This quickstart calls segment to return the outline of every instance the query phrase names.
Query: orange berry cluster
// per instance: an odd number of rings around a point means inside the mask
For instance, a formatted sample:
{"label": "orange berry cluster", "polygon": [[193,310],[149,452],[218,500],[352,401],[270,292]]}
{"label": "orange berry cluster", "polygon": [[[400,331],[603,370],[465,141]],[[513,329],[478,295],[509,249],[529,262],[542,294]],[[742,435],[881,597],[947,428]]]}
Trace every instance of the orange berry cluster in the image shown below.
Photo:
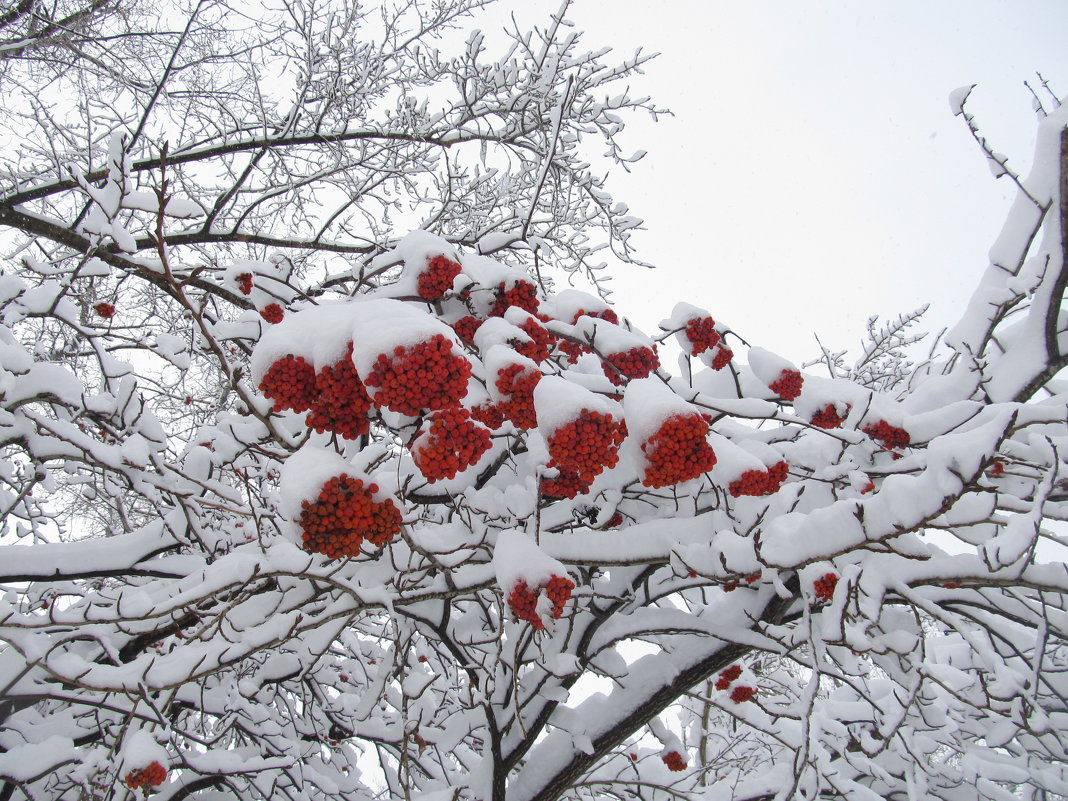
{"label": "orange berry cluster", "polygon": [[718,345],[721,339],[720,335],[715,329],[714,319],[710,317],[699,317],[688,320],[685,330],[685,335],[691,346],[690,354],[695,356]]}
{"label": "orange berry cluster", "polygon": [[370,431],[368,414],[372,407],[372,403],[355,369],[352,359],[353,346],[350,342],[346,356],[331,366],[323,367],[315,377],[315,386],[317,394],[307,419],[308,426],[319,432],[331,431],[347,439],[354,440]]}
{"label": "orange berry cluster", "polygon": [[602,367],[605,374],[614,385],[620,386],[630,379],[645,378],[660,366],[659,360],[655,351],[649,348],[639,346],[624,352],[610,354],[605,357]]}
{"label": "orange berry cluster", "polygon": [[784,369],[777,380],[768,386],[776,395],[785,400],[791,401],[795,399],[800,395],[803,383],[803,378],[799,371]]}
{"label": "orange berry cluster", "polygon": [[167,775],[167,770],[161,763],[155,761],[143,769],[132,771],[126,775],[124,781],[130,789],[136,789],[144,787],[156,787],[161,785],[166,781]]}
{"label": "orange berry cluster", "polygon": [[716,463],[715,453],[707,441],[708,424],[699,413],[688,415],[676,415],[665,420],[658,429],[641,447],[649,463],[641,484],[648,487],[657,488],[690,480],[711,469]]}
{"label": "orange berry cluster", "polygon": [[100,302],[93,306],[94,311],[103,319],[112,319],[116,312],[116,308],[113,304],[105,302]]}
{"label": "orange berry cluster", "polygon": [[570,598],[575,585],[572,580],[553,574],[545,585],[531,589],[524,580],[520,580],[513,588],[508,598],[508,604],[516,618],[530,623],[538,630],[544,629],[544,623],[537,612],[537,601],[543,588],[552,604],[551,616],[555,619],[562,617],[565,605]]}
{"label": "orange berry cluster", "polygon": [[890,449],[902,448],[910,445],[910,435],[904,429],[890,425],[885,421],[881,420],[876,423],[862,428],[863,432],[872,438],[883,443],[884,447]]}
{"label": "orange berry cluster", "polygon": [[391,499],[376,503],[372,498],[379,490],[378,485],[373,483],[365,488],[361,480],[342,474],[327,481],[314,501],[305,500],[301,502],[302,512],[298,522],[303,532],[304,549],[334,558],[359,555],[362,542],[366,540],[377,546],[384,546],[400,531],[401,515]]}
{"label": "orange berry cluster", "polygon": [[999,476],[1004,474],[1005,469],[1004,462],[999,459],[994,459],[991,465],[986,472],[988,476]]}
{"label": "orange berry cluster", "polygon": [[451,327],[463,341],[469,344],[473,344],[475,334],[484,322],[473,316],[468,315],[453,323]]}
{"label": "orange berry cluster", "polygon": [[828,602],[832,600],[839,578],[835,573],[829,572],[814,582],[814,589],[817,599]]}
{"label": "orange berry cluster", "polygon": [[499,405],[491,402],[485,402],[469,409],[471,417],[494,431],[498,429],[503,425],[505,418],[504,412]]}
{"label": "orange berry cluster", "polygon": [[542,372],[523,367],[519,364],[512,364],[499,371],[495,385],[498,391],[508,399],[499,404],[502,414],[519,429],[528,430],[537,426],[537,420],[533,394],[542,377]]}
{"label": "orange berry cluster", "polygon": [[746,685],[739,685],[734,687],[730,694],[730,700],[736,704],[740,704],[752,700],[757,694],[757,689]]}
{"label": "orange berry cluster", "polygon": [[464,358],[453,353],[452,343],[441,333],[409,347],[396,346],[391,357],[380,353],[365,384],[375,389],[374,401],[399,413],[415,416],[425,409],[434,410],[457,405],[467,392],[467,383],[472,371],[471,364]]}
{"label": "orange berry cluster", "polygon": [[536,287],[527,281],[517,280],[510,288],[506,288],[505,282],[501,282],[495,291],[495,299],[489,314],[490,317],[501,317],[509,307],[515,306],[523,309],[531,314],[536,314],[539,306]]}
{"label": "orange berry cluster", "polygon": [[811,420],[812,424],[821,428],[828,429],[832,429],[840,427],[846,418],[839,415],[834,404],[828,404],[815,413]]}
{"label": "orange berry cluster", "polygon": [[313,367],[302,357],[289,354],[271,365],[260,382],[259,389],[266,397],[274,401],[274,408],[279,411],[290,409],[299,413],[311,408],[316,399],[316,375]]}
{"label": "orange berry cluster", "polygon": [[435,412],[430,415],[429,437],[422,440],[412,454],[415,464],[425,477],[431,482],[444,478],[453,479],[457,473],[475,464],[490,446],[490,433],[486,428],[473,422],[467,409],[457,406]]}
{"label": "orange berry cluster", "polygon": [[577,418],[557,429],[548,439],[548,449],[553,461],[548,466],[559,466],[562,471],[577,474],[578,478],[588,483],[605,469],[614,467],[618,461],[618,447],[626,436],[621,422],[617,422],[611,414],[583,409]]}
{"label": "orange berry cluster", "polygon": [[280,305],[276,303],[271,303],[259,312],[262,318],[269,323],[274,324],[280,323],[284,317],[284,311]]}
{"label": "orange berry cluster", "polygon": [[669,770],[675,772],[680,772],[686,770],[687,763],[679,752],[675,751],[671,751],[666,754],[662,755],[662,760]]}
{"label": "orange berry cluster", "polygon": [[741,676],[742,668],[738,665],[732,665],[720,672],[715,683],[715,690],[725,690],[729,688],[731,684]]}
{"label": "orange berry cluster", "polygon": [[575,364],[583,353],[592,353],[591,349],[585,345],[561,338],[558,344],[559,351],[567,356],[568,363]]}
{"label": "orange berry cluster", "polygon": [[535,362],[540,363],[548,358],[557,341],[555,336],[533,318],[528,318],[519,326],[531,339],[530,343],[514,340],[510,343],[517,352]]}
{"label": "orange berry cluster", "polygon": [[746,496],[762,496],[775,493],[786,479],[788,467],[786,461],[781,461],[764,471],[756,470],[745,471],[739,479],[730,483],[728,488],[732,497]]}
{"label": "orange berry cluster", "polygon": [[427,268],[418,275],[418,293],[421,298],[432,301],[440,299],[452,286],[455,278],[461,271],[461,265],[440,254],[428,260]]}
{"label": "orange berry cluster", "polygon": [[242,294],[247,295],[251,295],[253,288],[253,278],[252,274],[247,272],[238,275],[236,278],[237,285]]}

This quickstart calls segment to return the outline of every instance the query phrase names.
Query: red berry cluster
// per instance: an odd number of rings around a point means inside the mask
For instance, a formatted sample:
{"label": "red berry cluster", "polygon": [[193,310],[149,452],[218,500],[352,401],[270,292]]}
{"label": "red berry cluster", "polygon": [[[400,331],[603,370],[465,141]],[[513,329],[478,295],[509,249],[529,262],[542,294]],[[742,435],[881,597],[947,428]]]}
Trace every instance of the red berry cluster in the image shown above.
{"label": "red berry cluster", "polygon": [[532,317],[524,321],[519,327],[533,341],[523,342],[517,339],[510,342],[515,351],[535,362],[540,363],[548,358],[558,339]]}
{"label": "red berry cluster", "polygon": [[777,380],[769,385],[770,389],[777,394],[777,396],[785,400],[791,401],[795,399],[800,395],[803,382],[803,378],[799,371],[784,369]]}
{"label": "red berry cluster", "polygon": [[712,361],[711,366],[713,370],[720,370],[729,364],[734,355],[732,351],[721,343]]}
{"label": "red berry cluster", "polygon": [[846,418],[839,415],[834,404],[828,404],[813,415],[811,422],[815,426],[826,429],[832,429],[840,427]]}
{"label": "red berry cluster", "polygon": [[298,413],[308,410],[315,402],[317,393],[316,386],[316,375],[313,367],[302,357],[289,354],[271,365],[260,382],[259,389],[266,397],[274,401],[274,408],[279,411],[290,409]]}
{"label": "red berry cluster", "polygon": [[504,412],[499,405],[491,402],[485,402],[469,409],[471,417],[494,431],[498,429],[503,425],[505,418]]}
{"label": "red berry cluster", "polygon": [[610,414],[584,409],[577,418],[557,429],[548,439],[548,448],[552,461],[549,466],[559,466],[562,471],[574,473],[583,481],[589,482],[605,469],[614,467],[618,461],[617,449],[625,437],[623,425]]}
{"label": "red berry cluster", "polygon": [[910,435],[904,429],[890,425],[885,421],[881,420],[863,428],[863,432],[872,438],[881,442],[885,448],[892,449],[902,448],[910,445]]}
{"label": "red berry cluster", "polygon": [[132,771],[127,774],[124,780],[127,786],[131,789],[154,787],[160,786],[166,781],[167,775],[167,770],[160,762],[154,761],[146,767],[142,769]]}
{"label": "red berry cluster", "polygon": [[499,371],[495,384],[498,391],[507,398],[499,404],[502,414],[519,429],[528,430],[537,426],[537,420],[533,394],[542,377],[542,372],[517,364],[512,364]]}
{"label": "red berry cluster", "polygon": [[453,479],[457,473],[475,464],[490,446],[490,433],[486,428],[473,422],[467,409],[457,406],[435,412],[430,415],[429,437],[421,438],[412,454],[416,466],[430,482],[444,478]]}
{"label": "red berry cluster", "polygon": [[399,413],[415,416],[425,409],[434,410],[457,405],[467,392],[467,383],[472,371],[471,364],[464,358],[453,353],[453,344],[441,333],[409,347],[396,346],[391,357],[380,353],[365,384],[374,389],[374,401]]}
{"label": "red berry cluster", "polygon": [[253,278],[252,274],[247,272],[238,275],[236,278],[237,285],[242,294],[247,295],[251,295],[253,288]]}
{"label": "red berry cluster", "polygon": [[335,558],[358,555],[362,542],[366,540],[377,546],[384,546],[400,531],[401,515],[391,499],[376,503],[372,497],[380,490],[375,483],[364,488],[362,480],[342,474],[329,480],[323,487],[314,501],[302,500],[302,512],[298,522],[303,532],[302,539],[306,550]]}
{"label": "red berry cluster", "polygon": [[484,322],[473,316],[468,315],[453,323],[451,327],[463,341],[469,344],[473,344],[475,334]]}
{"label": "red berry cluster", "polygon": [[717,678],[715,685],[715,690],[725,690],[729,688],[731,684],[741,676],[742,670],[740,666],[735,664],[730,666],[721,672]]}
{"label": "red berry cluster", "polygon": [[269,323],[274,324],[280,323],[284,317],[284,311],[280,305],[276,303],[271,303],[259,312],[262,318]]}
{"label": "red berry cluster", "polygon": [[828,602],[832,600],[839,578],[834,572],[829,572],[814,582],[814,591],[817,599]]}
{"label": "red berry cluster", "polygon": [[601,311],[588,311],[580,308],[573,318],[571,324],[573,325],[577,323],[580,317],[587,316],[604,320],[614,325],[619,325],[619,320],[618,316],[613,309],[605,309]]}
{"label": "red berry cluster", "polygon": [[505,282],[501,282],[495,291],[495,298],[489,314],[490,317],[501,317],[509,307],[514,306],[521,308],[532,314],[536,314],[539,306],[536,287],[527,281],[517,280],[511,287],[507,288]]}
{"label": "red berry cluster", "polygon": [[757,694],[757,689],[750,686],[742,685],[738,685],[733,688],[730,694],[730,700],[736,704],[740,704],[752,700]]}
{"label": "red berry cluster", "polygon": [[995,459],[986,472],[988,476],[999,476],[1004,474],[1004,462],[1000,459]]}
{"label": "red berry cluster", "polygon": [[661,756],[663,761],[670,771],[679,772],[686,770],[687,764],[682,755],[677,751],[671,751]]}
{"label": "red berry cluster", "polygon": [[317,432],[331,431],[347,439],[353,440],[369,432],[368,414],[372,407],[372,403],[355,369],[352,359],[353,346],[350,342],[346,356],[331,366],[323,367],[315,377],[316,396],[306,423]]}
{"label": "red berry cluster", "polygon": [[627,351],[610,354],[605,357],[602,367],[605,374],[614,385],[620,386],[630,379],[645,378],[660,366],[659,360],[654,350],[646,347],[634,347]]}
{"label": "red berry cluster", "polygon": [[552,604],[551,616],[555,619],[560,618],[575,586],[571,579],[553,574],[545,585],[531,589],[524,580],[520,580],[513,588],[508,598],[508,603],[517,619],[525,620],[539,630],[545,629],[544,623],[537,612],[538,597],[543,588]]}
{"label": "red berry cluster", "polygon": [[707,441],[708,424],[699,413],[688,415],[676,415],[665,420],[658,429],[641,447],[649,464],[641,484],[648,487],[657,488],[690,480],[711,469],[716,463],[715,453]]}
{"label": "red berry cluster", "polygon": [[556,478],[544,478],[541,483],[541,492],[544,496],[552,498],[561,498],[574,499],[578,494],[583,494],[589,490],[592,480],[585,480],[576,473],[557,469],[559,474]]}
{"label": "red berry cluster", "polygon": [[94,311],[103,319],[112,319],[116,312],[116,308],[113,304],[106,302],[100,302],[93,306]]}
{"label": "red berry cluster", "polygon": [[699,317],[688,320],[685,330],[685,335],[691,346],[690,354],[695,356],[720,344],[721,336],[715,329],[714,319],[710,317]]}
{"label": "red berry cluster", "polygon": [[756,470],[745,471],[739,479],[730,483],[728,488],[732,497],[746,496],[762,496],[775,493],[786,479],[788,467],[786,461],[781,461],[764,471]]}
{"label": "red berry cluster", "polygon": [[452,286],[455,278],[461,271],[461,265],[440,254],[428,260],[427,268],[418,275],[418,293],[421,298],[432,301],[440,299]]}
{"label": "red berry cluster", "polygon": [[568,363],[575,364],[581,355],[593,352],[588,346],[565,339],[561,339],[558,345],[560,352],[564,354],[567,358]]}

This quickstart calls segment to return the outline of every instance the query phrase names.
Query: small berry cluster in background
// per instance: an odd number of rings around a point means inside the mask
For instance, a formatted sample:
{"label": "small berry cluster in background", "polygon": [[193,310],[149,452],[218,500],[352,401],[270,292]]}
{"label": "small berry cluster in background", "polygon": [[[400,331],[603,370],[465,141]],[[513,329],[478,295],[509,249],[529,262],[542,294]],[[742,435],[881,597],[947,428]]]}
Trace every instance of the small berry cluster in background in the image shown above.
{"label": "small berry cluster in background", "polygon": [[828,572],[814,582],[814,592],[817,599],[824,602],[828,602],[832,600],[839,578],[837,574],[832,572]]}
{"label": "small berry cluster in background", "polygon": [[846,418],[839,414],[834,404],[827,404],[812,416],[811,423],[816,426],[825,429],[832,429],[839,428]]}
{"label": "small berry cluster in background", "polygon": [[675,772],[680,772],[687,769],[687,763],[679,752],[674,750],[662,755],[662,760],[669,770]]}
{"label": "small berry cluster in background", "polygon": [[746,685],[734,684],[740,677],[742,673],[741,666],[734,664],[720,672],[715,683],[716,690],[725,691],[733,687],[728,698],[737,705],[750,700],[758,694],[756,688]]}
{"label": "small berry cluster in background", "polygon": [[259,312],[260,316],[267,322],[271,324],[278,324],[284,319],[284,309],[277,303],[270,303]]}
{"label": "small berry cluster in background", "polygon": [[803,383],[803,378],[800,372],[795,370],[783,370],[779,378],[768,386],[779,397],[785,400],[791,401],[795,399],[800,395]]}
{"label": "small berry cluster in background", "polygon": [[116,312],[116,308],[113,304],[106,302],[100,302],[92,306],[97,315],[104,319],[112,319]]}
{"label": "small berry cluster in background", "polygon": [[523,309],[531,314],[537,314],[539,306],[539,300],[537,294],[537,288],[531,283],[517,279],[511,287],[506,287],[505,282],[501,282],[495,291],[495,298],[489,314],[490,317],[502,317],[507,309],[513,306]]}
{"label": "small berry cluster in background", "polygon": [[899,427],[892,426],[883,419],[864,427],[862,431],[870,437],[882,443],[885,448],[890,449],[904,448],[910,444],[910,436],[907,431]]}
{"label": "small berry cluster in background", "polygon": [[167,775],[167,770],[160,762],[155,761],[144,768],[132,771],[125,776],[124,781],[129,788],[134,790],[142,788],[146,790],[151,787],[157,787],[161,785],[166,781]]}
{"label": "small berry cluster in background", "polygon": [[460,264],[447,258],[445,255],[440,254],[428,259],[427,268],[418,275],[418,293],[421,298],[431,301],[438,300],[452,287],[454,279],[460,274],[462,268]]}
{"label": "small berry cluster in background", "polygon": [[504,399],[498,405],[502,414],[519,429],[528,430],[537,427],[537,418],[534,400],[534,391],[542,377],[542,372],[514,363],[499,370],[495,383],[495,387]]}

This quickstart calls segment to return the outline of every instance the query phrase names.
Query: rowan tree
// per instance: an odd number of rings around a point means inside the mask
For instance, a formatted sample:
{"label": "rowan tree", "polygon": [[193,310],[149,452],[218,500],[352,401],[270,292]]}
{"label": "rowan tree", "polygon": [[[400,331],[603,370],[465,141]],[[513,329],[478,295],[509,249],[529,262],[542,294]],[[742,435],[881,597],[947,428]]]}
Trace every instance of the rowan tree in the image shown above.
{"label": "rowan tree", "polygon": [[[1067,335],[1061,306],[1068,274],[1068,112],[1052,99],[1040,113],[1038,155],[1026,180],[1000,163],[1019,196],[963,319],[922,361],[909,360],[916,314],[877,326],[856,364],[830,352],[798,367],[726,325],[722,310],[677,303],[656,331],[642,332],[598,293],[601,250],[633,261],[629,233],[641,223],[607,193],[590,141],[619,167],[638,157],[621,150],[622,113],[659,110],[624,88],[646,57],[611,64],[605,51],[586,51],[561,10],[542,28],[510,31],[504,55],[491,58],[481,35],[453,31],[479,3],[460,0],[373,8],[292,1],[247,25],[242,10],[205,2],[152,15],[136,6],[97,4],[80,37],[42,41],[8,64],[0,217],[9,254],[0,268],[0,586],[0,799],[424,797],[532,801],[566,798],[897,799],[1052,798],[1066,793],[1065,456]],[[0,21],[9,27],[39,6],[23,2]],[[953,103],[985,149],[961,92]]]}

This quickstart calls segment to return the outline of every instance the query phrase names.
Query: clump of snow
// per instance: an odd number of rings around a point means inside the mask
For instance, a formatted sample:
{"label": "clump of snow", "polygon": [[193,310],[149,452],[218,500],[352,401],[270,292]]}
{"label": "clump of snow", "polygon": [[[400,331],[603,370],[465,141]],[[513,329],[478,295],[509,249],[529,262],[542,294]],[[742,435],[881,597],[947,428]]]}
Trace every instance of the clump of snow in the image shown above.
{"label": "clump of snow", "polygon": [[492,565],[498,585],[508,594],[521,580],[532,588],[546,584],[553,575],[564,577],[569,575],[566,568],[562,563],[546,554],[533,540],[530,536],[519,530],[511,529],[499,532],[493,551]]}
{"label": "clump of snow", "polygon": [[564,425],[578,418],[584,409],[593,412],[599,412],[620,419],[620,409],[618,404],[575,383],[559,376],[544,376],[534,390],[534,398],[538,421],[538,429],[546,439]]}
{"label": "clump of snow", "polygon": [[142,770],[156,761],[165,767],[169,764],[168,754],[165,748],[161,746],[149,732],[144,730],[136,730],[125,737],[120,752],[120,764],[119,775],[124,776],[133,771]]}
{"label": "clump of snow", "polygon": [[460,257],[455,247],[444,238],[424,230],[414,230],[403,237],[392,251],[392,257],[403,262],[403,267],[401,275],[391,288],[395,292],[405,295],[416,295],[418,291],[418,276],[426,270],[430,260],[439,255],[443,255],[451,261],[460,263]]}
{"label": "clump of snow", "polygon": [[379,355],[392,356],[396,348],[407,348],[440,335],[452,343],[453,354],[464,359],[463,350],[454,331],[442,321],[419,308],[397,300],[377,298],[351,304],[352,323],[353,361],[361,380],[367,380]]}
{"label": "clump of snow", "polygon": [[678,416],[689,416],[697,413],[696,409],[677,395],[662,381],[657,378],[633,379],[624,390],[623,406],[628,432],[631,438],[638,442],[645,442],[657,431],[666,420]]}

